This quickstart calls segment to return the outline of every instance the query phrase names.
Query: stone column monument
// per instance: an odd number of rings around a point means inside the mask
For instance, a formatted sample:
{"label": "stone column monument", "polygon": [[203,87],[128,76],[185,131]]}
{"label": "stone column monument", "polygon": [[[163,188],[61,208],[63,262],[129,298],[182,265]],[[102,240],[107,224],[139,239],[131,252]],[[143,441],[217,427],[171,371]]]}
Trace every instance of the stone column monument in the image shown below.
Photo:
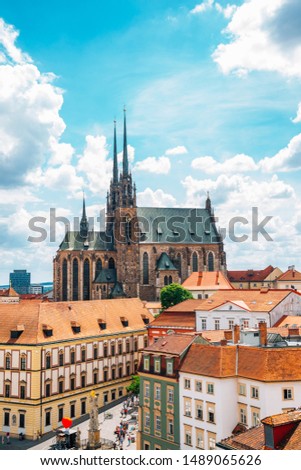
{"label": "stone column monument", "polygon": [[89,447],[93,449],[97,447],[100,442],[100,427],[98,417],[98,407],[97,398],[94,391],[93,390],[90,394],[90,400],[89,398],[90,406],[90,416],[88,432],[88,439]]}

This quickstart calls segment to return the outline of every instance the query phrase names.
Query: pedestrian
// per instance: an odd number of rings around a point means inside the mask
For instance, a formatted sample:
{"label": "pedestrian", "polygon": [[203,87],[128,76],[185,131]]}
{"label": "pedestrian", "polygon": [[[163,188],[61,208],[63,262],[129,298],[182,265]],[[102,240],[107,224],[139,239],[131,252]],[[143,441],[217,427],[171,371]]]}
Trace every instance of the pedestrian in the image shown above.
{"label": "pedestrian", "polygon": [[4,440],[4,435],[2,435],[2,445],[4,445],[5,439]]}
{"label": "pedestrian", "polygon": [[128,435],[128,446],[130,446],[131,442],[131,437],[129,433]]}
{"label": "pedestrian", "polygon": [[10,434],[8,431],[6,434],[6,438],[7,444],[10,444]]}
{"label": "pedestrian", "polygon": [[127,408],[125,408],[124,412],[125,414],[125,418],[127,416],[127,412],[128,412]]}

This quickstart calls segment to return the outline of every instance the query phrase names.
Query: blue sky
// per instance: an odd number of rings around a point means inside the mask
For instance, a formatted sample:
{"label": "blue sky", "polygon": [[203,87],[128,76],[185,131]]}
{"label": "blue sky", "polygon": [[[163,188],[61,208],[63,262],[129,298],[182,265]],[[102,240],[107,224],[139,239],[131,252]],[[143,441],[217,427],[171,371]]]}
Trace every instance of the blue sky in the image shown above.
{"label": "blue sky", "polygon": [[238,215],[250,220],[252,207],[258,207],[260,217],[274,216],[267,228],[273,239],[234,243],[227,237],[225,243],[229,269],[261,267],[271,263],[285,269],[289,265],[299,263],[300,222],[301,116],[301,52],[301,6],[297,0],[200,1],[144,0],[70,2],[35,2],[30,6],[23,1],[3,1],[0,10],[0,140],[2,144],[0,151],[0,256],[0,283],[7,283],[9,271],[18,268],[29,268],[34,282],[52,280],[52,259],[61,240],[63,227],[58,225],[56,242],[28,243],[28,220],[37,215],[49,219],[49,208],[56,208],[57,214],[71,219],[80,214],[82,190],[86,193],[89,216],[95,216],[104,205],[111,169],[113,118],[117,119],[119,152],[122,144],[122,108],[127,106],[129,152],[140,205],[175,206],[203,206],[206,192],[210,192],[221,227],[227,229],[231,218]]}

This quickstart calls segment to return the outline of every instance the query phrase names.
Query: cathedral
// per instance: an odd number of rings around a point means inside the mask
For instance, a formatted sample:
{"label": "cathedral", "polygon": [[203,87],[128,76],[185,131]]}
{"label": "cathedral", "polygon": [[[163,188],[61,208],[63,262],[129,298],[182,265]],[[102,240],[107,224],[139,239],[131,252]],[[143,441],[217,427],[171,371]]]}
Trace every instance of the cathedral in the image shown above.
{"label": "cathedral", "polygon": [[226,271],[226,258],[222,238],[217,229],[209,195],[206,200],[205,208],[177,208],[137,207],[136,194],[136,187],[129,168],[127,142],[126,114],[124,110],[123,160],[121,173],[119,173],[117,154],[116,121],[114,125],[113,172],[107,199],[105,228],[102,232],[89,228],[84,199],[79,231],[67,231],[53,261],[54,289],[54,301],[65,301],[88,300],[107,298],[137,297],[149,301],[155,301],[159,299],[161,288],[173,282],[181,283],[194,271]]}

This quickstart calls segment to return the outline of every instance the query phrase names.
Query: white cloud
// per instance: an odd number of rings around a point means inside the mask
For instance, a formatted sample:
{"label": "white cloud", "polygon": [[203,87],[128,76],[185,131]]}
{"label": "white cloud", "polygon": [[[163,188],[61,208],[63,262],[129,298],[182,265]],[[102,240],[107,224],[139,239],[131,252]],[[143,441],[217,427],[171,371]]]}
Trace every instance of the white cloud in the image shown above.
{"label": "white cloud", "polygon": [[236,11],[238,7],[235,5],[227,4],[226,7],[224,7],[218,3],[216,1],[215,6],[216,9],[219,13],[223,14],[226,19],[230,19],[233,15],[235,11]]}
{"label": "white cloud", "polygon": [[55,146],[59,149],[59,145],[59,140],[66,126],[59,114],[63,101],[62,90],[52,84],[56,76],[50,73],[41,73],[37,67],[32,62],[29,56],[21,51],[15,44],[18,34],[14,27],[6,23],[0,18],[0,45],[2,49],[0,68],[0,137],[1,141],[0,156],[1,173],[0,178],[0,186],[7,187],[24,183],[27,173],[31,172],[42,164],[52,153]]}
{"label": "white cloud", "polygon": [[143,207],[176,207],[176,199],[170,194],[166,193],[161,189],[153,190],[147,187],[144,191],[137,194],[138,206]]}
{"label": "white cloud", "polygon": [[155,157],[147,157],[146,159],[137,162],[134,168],[134,170],[139,171],[146,171],[151,173],[162,174],[168,174],[171,168],[170,159],[164,156],[162,156],[157,158]]}
{"label": "white cloud", "polygon": [[228,174],[239,173],[243,173],[257,170],[258,166],[253,159],[253,158],[243,154],[239,154],[223,162],[216,161],[213,157],[209,156],[199,157],[192,160],[191,164],[192,168],[203,171],[207,174],[224,173]]}
{"label": "white cloud", "polygon": [[[0,18],[0,42],[4,48],[7,55],[12,60],[17,63],[30,62],[31,60],[28,54],[24,53],[18,48],[16,47],[15,42],[18,36],[19,36],[19,32],[11,25],[6,24],[2,18]],[[5,55],[1,55],[4,62],[6,60]]]}
{"label": "white cloud", "polygon": [[301,50],[300,46],[301,32],[299,21],[301,11],[301,5],[299,0],[250,0],[244,2],[235,12],[225,31],[230,37],[230,42],[226,44],[219,44],[213,55],[214,60],[218,63],[224,73],[235,72],[241,75],[251,70],[264,71],[276,71],[283,75],[290,77],[301,77]]}
{"label": "white cloud", "polygon": [[168,149],[165,151],[165,155],[179,155],[188,153],[188,152],[185,146],[176,146],[176,147]]}
{"label": "white cloud", "polygon": [[71,144],[67,143],[60,143],[55,139],[50,137],[49,141],[50,147],[52,154],[50,159],[48,163],[55,166],[55,165],[70,164],[70,163],[75,151]]}
{"label": "white cloud", "polygon": [[96,136],[88,135],[86,138],[86,146],[82,155],[79,156],[77,170],[83,174],[87,178],[89,190],[94,194],[99,193],[104,195],[108,189],[110,180],[112,176],[112,159],[108,159],[109,155],[108,145],[105,136],[101,135]]}
{"label": "white cloud", "polygon": [[301,134],[298,134],[291,139],[287,146],[279,151],[275,156],[271,157],[266,157],[259,162],[260,168],[265,172],[274,172],[278,171],[285,172],[297,170],[301,169]]}
{"label": "white cloud", "polygon": [[293,123],[300,123],[301,121],[301,101],[298,106],[297,113],[296,112],[296,117],[293,119],[292,120]]}
{"label": "white cloud", "polygon": [[202,13],[213,8],[214,0],[206,0],[201,3],[197,5],[191,10],[190,11],[191,14],[197,14]]}
{"label": "white cloud", "polygon": [[84,181],[82,177],[77,175],[76,170],[72,165],[67,164],[63,164],[58,167],[47,167],[44,171],[40,168],[28,174],[27,179],[27,183],[34,185],[36,187],[41,187],[51,189],[57,191],[63,191],[69,193],[69,197],[73,197],[77,193],[83,189],[84,185]]}
{"label": "white cloud", "polygon": [[[129,163],[133,163],[135,156],[135,148],[132,146],[128,144],[127,146],[128,158]],[[118,156],[118,162],[121,163],[122,163],[123,159],[123,149],[122,151],[118,153],[117,158]]]}

